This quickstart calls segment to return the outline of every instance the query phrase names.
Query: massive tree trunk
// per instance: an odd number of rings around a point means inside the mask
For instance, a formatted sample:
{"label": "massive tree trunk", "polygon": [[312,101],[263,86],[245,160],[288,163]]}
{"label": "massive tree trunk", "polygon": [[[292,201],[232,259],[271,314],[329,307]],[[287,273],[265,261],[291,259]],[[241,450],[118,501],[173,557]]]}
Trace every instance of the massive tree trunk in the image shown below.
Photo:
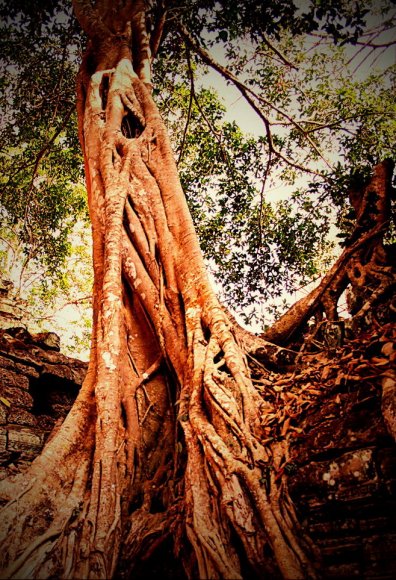
{"label": "massive tree trunk", "polygon": [[3,515],[2,530],[8,577],[112,577],[123,544],[122,558],[132,563],[172,531],[178,550],[188,544],[183,556],[187,572],[202,577],[241,578],[241,565],[231,537],[238,536],[251,566],[259,573],[265,570],[264,547],[268,542],[274,552],[279,569],[285,578],[304,577],[310,566],[291,526],[292,512],[287,520],[278,510],[282,488],[275,482],[270,496],[264,484],[269,463],[273,453],[265,447],[261,419],[267,406],[251,383],[244,353],[237,343],[230,324],[209,283],[194,228],[180,184],[168,136],[150,92],[150,47],[143,2],[135,1],[129,10],[107,11],[105,2],[93,10],[89,2],[75,2],[77,17],[90,38],[79,76],[78,110],[92,226],[94,265],[94,325],[89,373],[79,397],[65,423],[33,465],[28,477],[4,484],[14,498]]}
{"label": "massive tree trunk", "polygon": [[[111,9],[116,3],[98,2],[95,8],[83,0],[75,0],[76,15],[90,39],[78,78],[78,112],[92,225],[94,264],[94,325],[89,369],[84,385],[68,417],[27,473],[1,483],[1,496],[9,501],[3,512],[1,523],[3,578],[110,578],[117,570],[131,570],[140,557],[150,555],[168,535],[189,576],[204,578],[241,578],[245,568],[262,578],[265,574],[292,579],[315,577],[311,547],[300,531],[283,478],[276,475],[288,456],[284,442],[269,440],[265,417],[274,410],[251,380],[246,358],[246,342],[217,300],[207,278],[201,252],[178,176],[166,130],[151,95],[150,74],[151,52],[157,46],[160,26],[149,39],[143,2],[136,0],[130,8]],[[266,342],[255,337],[256,348],[266,349]]]}

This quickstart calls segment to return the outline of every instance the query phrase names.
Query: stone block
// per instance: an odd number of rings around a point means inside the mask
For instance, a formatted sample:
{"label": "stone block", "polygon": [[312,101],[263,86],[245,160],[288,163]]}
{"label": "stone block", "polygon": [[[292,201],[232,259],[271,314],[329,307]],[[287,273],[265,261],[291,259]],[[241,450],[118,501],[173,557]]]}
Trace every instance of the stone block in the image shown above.
{"label": "stone block", "polygon": [[365,558],[365,570],[367,570],[367,578],[375,578],[376,576],[380,578],[395,578],[394,574],[396,567],[396,553],[395,549],[396,543],[396,534],[389,533],[385,536],[384,534],[376,535],[363,539],[364,552]]}
{"label": "stone block", "polygon": [[340,564],[333,565],[326,567],[326,578],[330,580],[338,580],[342,579],[349,580],[355,578],[358,580],[359,574],[356,564],[354,563]]}
{"label": "stone block", "polygon": [[0,465],[3,465],[1,466],[8,464],[11,458],[12,454],[11,452],[5,451],[1,451],[0,454]]}
{"label": "stone block", "polygon": [[14,301],[7,298],[3,298],[0,303],[0,317],[3,328],[4,327],[8,326],[13,323],[10,321],[20,321],[23,317],[23,313],[22,309],[17,306]]}
{"label": "stone block", "polygon": [[10,336],[24,342],[30,342],[31,336],[27,329],[24,327],[19,326],[17,327],[13,327],[6,329],[6,333]]}
{"label": "stone block", "polygon": [[29,379],[22,374],[16,373],[8,369],[0,368],[0,387],[7,387],[18,388],[27,390],[29,387]]}
{"label": "stone block", "polygon": [[7,421],[8,411],[6,406],[0,401],[0,425],[4,425]]}
{"label": "stone block", "polygon": [[60,379],[71,382],[78,382],[81,375],[69,366],[64,364],[57,364],[55,365],[45,365],[42,372],[41,376],[43,380],[47,380],[49,381],[53,378]]}
{"label": "stone block", "polygon": [[4,387],[0,385],[0,396],[6,399],[10,404],[10,408],[13,406],[22,407],[27,409],[31,409],[33,405],[33,399],[31,395],[25,390],[17,388],[8,387]]}
{"label": "stone block", "polygon": [[60,337],[56,333],[52,332],[45,332],[43,333],[35,334],[31,335],[31,339],[33,343],[39,346],[45,350],[51,350],[59,352],[60,350]]}
{"label": "stone block", "polygon": [[378,451],[377,462],[380,472],[384,478],[396,478],[396,456],[394,448],[385,448]]}
{"label": "stone block", "polygon": [[31,413],[25,409],[18,407],[13,407],[9,410],[8,417],[8,423],[20,425],[25,426],[36,426],[37,422],[36,416]]}
{"label": "stone block", "polygon": [[38,453],[41,451],[44,441],[44,435],[42,432],[23,427],[13,426],[9,426],[8,431],[8,442],[7,449],[10,451],[18,451],[22,452],[26,451]]}
{"label": "stone block", "polygon": [[57,419],[61,417],[65,417],[69,411],[71,407],[71,404],[67,406],[65,405],[54,404],[53,406],[52,404],[52,415],[53,415],[55,419]]}
{"label": "stone block", "polygon": [[328,495],[340,490],[348,490],[352,491],[358,489],[363,490],[363,487],[369,485],[370,489],[376,483],[378,479],[374,462],[372,449],[359,449],[341,454],[330,461],[324,461],[312,462],[298,470],[294,476],[289,478],[289,485],[292,493],[320,495],[322,497],[328,497]]}
{"label": "stone block", "polygon": [[5,467],[0,467],[0,481],[4,479],[9,476],[9,472],[7,468]]}
{"label": "stone block", "polygon": [[39,374],[38,370],[33,366],[25,364],[22,362],[9,357],[0,355],[0,367],[9,370],[22,374],[30,378],[38,378]]}
{"label": "stone block", "polygon": [[52,430],[54,426],[55,422],[55,418],[53,416],[45,415],[38,415],[36,419],[36,425],[41,429],[48,432]]}
{"label": "stone block", "polygon": [[6,450],[7,448],[7,431],[5,427],[1,427],[0,430],[0,452],[2,452]]}

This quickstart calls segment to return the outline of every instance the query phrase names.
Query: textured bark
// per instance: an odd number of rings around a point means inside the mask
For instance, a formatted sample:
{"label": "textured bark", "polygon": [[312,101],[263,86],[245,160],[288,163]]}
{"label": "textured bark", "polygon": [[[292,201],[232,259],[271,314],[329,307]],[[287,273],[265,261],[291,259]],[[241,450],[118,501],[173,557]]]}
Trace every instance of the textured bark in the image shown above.
{"label": "textured bark", "polygon": [[384,235],[388,228],[391,216],[391,207],[393,162],[385,161],[375,167],[374,173],[370,181],[359,188],[350,190],[350,201],[356,215],[356,224],[343,252],[317,288],[301,299],[262,336],[267,340],[279,344],[287,344],[300,332],[311,317],[322,320],[324,314],[327,321],[338,321],[337,305],[340,297],[349,286],[354,303],[350,308],[356,322],[364,317],[385,293],[393,290],[395,286],[394,264],[383,244]]}
{"label": "textured bark", "polygon": [[131,567],[141,553],[147,553],[171,530],[190,576],[241,578],[240,558],[230,538],[237,534],[250,564],[259,575],[265,571],[264,546],[269,543],[283,577],[295,579],[314,574],[294,530],[280,512],[281,486],[274,480],[270,495],[261,481],[268,462],[281,460],[264,443],[261,417],[263,402],[251,381],[244,352],[239,346],[225,312],[219,304],[208,281],[200,249],[178,176],[167,133],[150,93],[150,41],[145,26],[144,4],[137,1],[119,11],[109,10],[106,2],[92,4],[81,0],[75,2],[77,16],[90,39],[79,76],[78,107],[81,144],[84,152],[93,241],[94,267],[94,326],[89,373],[75,404],[64,424],[34,463],[28,475],[3,483],[2,495],[11,499],[2,518],[3,557],[6,577],[112,577],[120,555]]}

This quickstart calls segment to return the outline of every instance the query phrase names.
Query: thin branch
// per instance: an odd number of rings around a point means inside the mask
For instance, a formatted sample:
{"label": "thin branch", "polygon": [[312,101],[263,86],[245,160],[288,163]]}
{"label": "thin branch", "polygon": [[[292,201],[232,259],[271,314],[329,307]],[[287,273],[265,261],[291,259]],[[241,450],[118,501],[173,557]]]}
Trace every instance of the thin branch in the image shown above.
{"label": "thin branch", "polygon": [[[41,316],[34,314],[34,311],[27,307],[19,306],[20,310],[28,317],[36,322],[42,322],[47,320],[53,320],[61,311],[70,306],[78,306],[81,304],[88,304],[92,303],[92,295],[88,295],[83,297],[72,300],[67,300],[56,306],[56,305],[51,306],[52,309],[50,313]],[[24,285],[24,290],[32,285],[31,283]],[[33,282],[41,277],[42,276],[38,275]]]}
{"label": "thin branch", "polygon": [[215,138],[219,145],[222,155],[223,159],[228,166],[231,172],[234,173],[234,168],[230,165],[228,156],[227,152],[224,148],[219,133],[208,118],[199,101],[196,94],[195,87],[194,78],[194,74],[191,66],[191,62],[190,57],[188,52],[188,56],[187,63],[189,68],[189,72],[191,87],[191,94],[196,104],[198,109],[202,116],[209,129]]}
{"label": "thin branch", "polygon": [[69,44],[69,40],[72,33],[73,27],[73,20],[74,19],[70,18],[66,37],[62,52],[60,73],[59,73],[53,92],[56,97],[56,101],[51,121],[50,125],[53,123],[57,115],[59,107],[61,100],[61,94],[60,90],[64,76],[65,72],[67,57],[67,51]]}
{"label": "thin branch", "polygon": [[277,55],[284,64],[293,69],[298,70],[298,67],[292,63],[281,53],[279,49],[277,49],[263,34],[263,40],[266,45]]}
{"label": "thin branch", "polygon": [[[325,123],[321,123],[316,121],[306,120],[301,120],[298,122],[315,125],[317,126],[304,130],[308,133],[311,133],[322,130],[326,129],[330,129],[339,125],[343,122],[352,121],[356,121],[364,117],[374,116],[378,117],[385,116],[395,116],[396,113],[392,111],[364,111],[360,111],[353,115],[348,116],[343,119],[338,119],[333,122]],[[346,127],[341,127],[341,130],[348,132],[348,128],[347,130]]]}
{"label": "thin branch", "polygon": [[7,245],[14,254],[15,252],[15,250],[13,246],[7,239],[0,235],[0,241],[1,241]]}
{"label": "thin branch", "polygon": [[346,66],[349,66],[358,55],[368,46],[371,41],[377,37],[379,33],[375,33],[377,34],[371,34],[368,41],[365,43],[362,42],[357,44],[361,45],[361,48],[355,52],[353,56],[347,61]]}
{"label": "thin branch", "polygon": [[[12,181],[12,179],[22,171],[32,166],[34,166],[31,184],[31,186],[34,179],[40,162],[44,156],[55,140],[66,126],[71,116],[75,109],[75,105],[73,105],[69,110],[66,115],[63,122],[55,132],[49,141],[45,143],[36,156],[34,161],[25,162],[21,164],[9,178],[7,182],[3,186],[0,191],[2,193],[5,189]],[[30,185],[29,192],[31,187]]]}
{"label": "thin branch", "polygon": [[[369,43],[372,43],[373,37],[376,38],[380,35],[388,32],[394,28],[396,28],[396,24],[393,24],[394,20],[392,17],[391,19],[376,26],[362,33],[360,36],[361,39],[365,38],[370,37]],[[327,34],[323,32],[311,31],[309,36],[315,37],[320,39],[320,41],[324,40],[328,44],[333,44],[333,40]],[[354,45],[359,44],[367,44],[361,40],[354,40],[353,43]],[[390,41],[390,45],[393,45],[396,41]],[[377,46],[382,47],[382,43]]]}
{"label": "thin branch", "polygon": [[[71,116],[75,109],[74,106],[69,109],[63,121],[63,122],[55,132],[51,138],[42,148],[39,152],[36,158],[32,174],[31,181],[28,192],[26,193],[28,197],[33,186],[33,183],[38,171],[39,165],[48,150],[54,142],[61,132],[66,126]],[[26,208],[29,206],[26,202]]]}
{"label": "thin branch", "polygon": [[352,75],[355,75],[356,73],[363,64],[368,60],[375,50],[376,49],[372,48],[370,50],[362,59],[354,69],[352,72]]}
{"label": "thin branch", "polygon": [[376,62],[377,62],[384,52],[386,52],[387,48],[388,47],[384,47],[375,57],[371,62],[370,66],[373,67]]}
{"label": "thin branch", "polygon": [[367,46],[371,48],[388,48],[392,46],[396,45],[396,40],[393,40],[388,42],[382,43],[376,43],[368,42],[366,43],[357,41],[356,44],[358,45],[362,45],[363,47]]}
{"label": "thin branch", "polygon": [[271,154],[273,153],[269,149],[269,154],[264,175],[262,185],[260,192],[260,200],[259,223],[259,245],[261,248],[262,242],[262,223],[263,207],[265,187],[268,177],[272,160]]}
{"label": "thin branch", "polygon": [[183,155],[186,137],[191,117],[192,107],[193,100],[195,91],[194,90],[194,80],[189,51],[186,45],[186,54],[187,60],[190,79],[190,94],[188,110],[187,119],[185,125],[181,144],[180,149],[179,158],[178,156],[177,166],[179,166]]}
{"label": "thin branch", "polygon": [[165,24],[167,17],[167,11],[163,3],[160,7],[160,11],[151,34],[150,43],[151,52],[153,60],[156,57],[163,35]]}

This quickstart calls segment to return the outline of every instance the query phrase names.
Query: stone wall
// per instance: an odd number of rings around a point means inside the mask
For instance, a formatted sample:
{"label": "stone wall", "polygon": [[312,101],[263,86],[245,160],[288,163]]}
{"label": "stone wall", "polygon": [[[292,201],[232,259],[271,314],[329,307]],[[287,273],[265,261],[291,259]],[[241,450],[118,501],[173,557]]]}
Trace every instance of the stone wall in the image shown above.
{"label": "stone wall", "polygon": [[0,330],[0,479],[23,469],[41,450],[46,439],[56,423],[62,422],[77,394],[86,372],[87,364],[75,359],[67,357],[59,352],[59,337],[53,333],[44,333],[32,335],[23,328],[11,328],[6,330]]}
{"label": "stone wall", "polygon": [[317,408],[308,414],[301,426],[302,432],[292,447],[292,472],[288,477],[288,485],[291,496],[298,509],[298,517],[305,530],[319,548],[322,561],[320,567],[323,578],[335,580],[356,578],[390,580],[395,577],[396,564],[396,448],[394,440],[387,431],[381,412],[381,391],[367,381],[352,378],[333,386]]}

